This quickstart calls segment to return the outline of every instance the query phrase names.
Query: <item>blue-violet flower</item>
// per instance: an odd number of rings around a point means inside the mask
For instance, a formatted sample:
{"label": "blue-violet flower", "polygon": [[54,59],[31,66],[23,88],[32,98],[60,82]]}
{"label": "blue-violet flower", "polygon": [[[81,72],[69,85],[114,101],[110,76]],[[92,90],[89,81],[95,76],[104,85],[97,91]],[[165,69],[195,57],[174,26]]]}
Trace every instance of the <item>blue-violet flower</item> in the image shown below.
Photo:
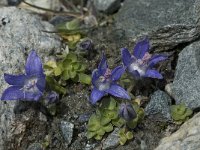
{"label": "blue-violet flower", "polygon": [[32,50],[29,55],[25,66],[25,74],[17,75],[4,74],[4,78],[7,83],[11,85],[12,85],[4,91],[2,95],[1,100],[21,100],[38,101],[39,99],[42,95],[45,88],[45,76],[43,72],[43,69],[41,60],[38,56],[34,50]]}
{"label": "blue-violet flower", "polygon": [[132,74],[133,76],[137,78],[144,77],[149,77],[153,78],[162,79],[163,77],[157,70],[153,69],[154,65],[161,61],[166,60],[167,58],[167,56],[163,55],[159,55],[157,54],[152,56],[152,55],[148,53],[149,49],[149,42],[147,38],[146,38],[143,40],[138,42],[134,48],[133,54],[132,56],[128,50],[129,49],[123,48],[122,51],[122,58],[124,66],[127,68],[128,72]]}
{"label": "blue-violet flower", "polygon": [[137,115],[134,109],[131,104],[127,103],[123,103],[120,105],[119,116],[121,117],[125,120],[127,121],[131,121],[131,120],[136,118],[137,116]]}
{"label": "blue-violet flower", "polygon": [[91,94],[90,98],[90,102],[93,104],[94,104],[101,99],[104,95],[109,94],[113,95],[113,96],[125,99],[130,99],[130,97],[126,91],[115,82],[120,79],[121,76],[124,72],[125,71],[123,66],[119,66],[114,69],[111,71],[108,67],[106,59],[107,58],[103,55],[102,59],[98,67],[98,69],[94,70],[92,74],[92,83],[94,87]]}

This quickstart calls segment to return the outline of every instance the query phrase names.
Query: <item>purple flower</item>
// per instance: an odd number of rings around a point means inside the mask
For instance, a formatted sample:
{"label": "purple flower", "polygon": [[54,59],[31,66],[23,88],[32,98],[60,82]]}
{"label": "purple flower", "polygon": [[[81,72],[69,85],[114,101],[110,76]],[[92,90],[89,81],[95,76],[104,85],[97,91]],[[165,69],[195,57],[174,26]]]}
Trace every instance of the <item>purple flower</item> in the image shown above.
{"label": "purple flower", "polygon": [[51,103],[52,103],[56,102],[59,98],[58,92],[57,94],[55,91],[52,91],[48,93],[46,99],[47,97],[47,100]]}
{"label": "purple flower", "polygon": [[153,69],[154,65],[161,61],[166,60],[167,58],[167,56],[163,55],[159,55],[157,54],[152,56],[152,55],[148,53],[149,49],[149,42],[147,38],[143,40],[138,42],[134,48],[133,54],[132,56],[128,50],[129,49],[123,48],[122,51],[122,58],[124,66],[126,67],[129,73],[130,73],[137,78],[144,77],[148,77],[162,79],[163,77],[157,70]]}
{"label": "purple flower", "polygon": [[105,56],[103,55],[102,59],[98,67],[98,69],[94,70],[92,74],[92,83],[94,87],[91,94],[90,98],[90,102],[93,104],[94,104],[98,101],[105,95],[108,93],[109,94],[113,95],[113,96],[125,99],[130,99],[129,95],[128,94],[123,88],[116,84],[116,81],[119,80],[119,79],[124,72],[125,71],[123,66],[119,66],[115,68],[115,69],[111,71],[108,67]]}
{"label": "purple flower", "polygon": [[42,95],[45,88],[45,76],[43,72],[42,62],[34,50],[32,50],[29,55],[25,66],[25,74],[17,75],[4,74],[5,81],[9,84],[12,85],[4,91],[2,95],[1,100],[21,100],[38,101],[39,99]]}
{"label": "purple flower", "polygon": [[121,117],[127,121],[131,121],[133,119],[137,117],[137,115],[134,109],[131,104],[127,103],[123,103],[120,105],[119,116]]}

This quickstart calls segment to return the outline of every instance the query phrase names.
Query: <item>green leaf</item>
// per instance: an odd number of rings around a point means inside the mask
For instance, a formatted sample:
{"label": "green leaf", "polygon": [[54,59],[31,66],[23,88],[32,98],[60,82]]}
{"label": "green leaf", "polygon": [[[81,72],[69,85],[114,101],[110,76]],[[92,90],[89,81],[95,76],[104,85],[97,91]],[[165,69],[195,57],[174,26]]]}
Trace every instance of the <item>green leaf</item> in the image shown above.
{"label": "green leaf", "polygon": [[77,70],[78,72],[82,72],[86,70],[86,65],[84,64],[80,64],[79,68]]}
{"label": "green leaf", "polygon": [[119,117],[117,118],[113,120],[112,119],[112,124],[118,127],[120,127],[125,124],[125,120]]}
{"label": "green leaf", "polygon": [[108,99],[106,98],[102,100],[102,106],[100,106],[104,109],[113,110],[117,108],[117,104],[115,100],[111,97]]}
{"label": "green leaf", "polygon": [[76,74],[76,72],[72,70],[69,70],[68,73],[70,78],[73,78],[71,79],[75,78]]}
{"label": "green leaf", "polygon": [[80,24],[80,20],[78,19],[74,19],[71,21],[66,23],[66,28],[69,30],[74,30],[79,29]]}
{"label": "green leaf", "polygon": [[96,131],[97,135],[101,135],[102,137],[105,133],[105,130],[102,128],[98,128],[100,129]]}
{"label": "green leaf", "polygon": [[106,110],[102,110],[103,116],[104,116],[111,119],[116,119],[118,116],[118,111],[116,110],[108,110],[104,109]]}
{"label": "green leaf", "polygon": [[120,137],[119,143],[121,144],[119,145],[124,145],[125,144],[127,140],[126,137]]}
{"label": "green leaf", "polygon": [[47,83],[51,90],[56,91],[58,93],[62,94],[66,94],[67,91],[66,88],[63,87],[59,85],[57,81],[52,77],[48,76],[46,76],[46,79]]}
{"label": "green leaf", "polygon": [[65,80],[68,80],[70,78],[69,71],[68,70],[64,70],[62,74],[62,78]]}
{"label": "green leaf", "polygon": [[108,124],[108,125],[103,127],[103,128],[106,132],[110,132],[114,129],[113,128],[112,124]]}
{"label": "green leaf", "polygon": [[87,132],[87,138],[89,139],[95,136],[96,134],[96,132],[88,131]]}
{"label": "green leaf", "polygon": [[126,138],[129,140],[133,138],[133,133],[129,131],[126,133]]}
{"label": "green leaf", "polygon": [[87,84],[91,84],[91,76],[85,75],[87,74],[80,73],[78,74],[79,80],[79,82],[82,83]]}
{"label": "green leaf", "polygon": [[88,130],[91,131],[96,131],[101,127],[100,122],[100,118],[96,115],[95,114],[91,115],[91,116],[88,123]]}
{"label": "green leaf", "polygon": [[72,63],[77,62],[77,58],[76,54],[72,53],[68,53],[67,57],[66,58],[66,59],[71,60]]}
{"label": "green leaf", "polygon": [[73,68],[71,60],[67,59],[65,59],[62,64],[62,69],[65,70],[71,70]]}
{"label": "green leaf", "polygon": [[82,65],[78,62],[76,62],[72,64],[72,67],[75,69],[73,70],[78,70],[81,66]]}
{"label": "green leaf", "polygon": [[133,120],[128,122],[127,123],[128,127],[132,129],[134,129],[137,125],[138,121],[138,117]]}
{"label": "green leaf", "polygon": [[54,72],[55,76],[57,76],[61,75],[62,71],[61,68],[57,67],[55,69],[54,67]]}
{"label": "green leaf", "polygon": [[57,66],[56,62],[54,61],[48,61],[47,64],[46,62],[44,66],[47,67],[56,68]]}
{"label": "green leaf", "polygon": [[192,110],[188,108],[186,112],[185,113],[186,116],[190,116],[194,113],[193,112]]}
{"label": "green leaf", "polygon": [[95,135],[97,136],[93,137],[97,140],[101,140],[103,136],[99,135]]}
{"label": "green leaf", "polygon": [[101,117],[100,121],[102,126],[104,126],[110,122],[111,122],[111,119],[110,118],[102,117]]}

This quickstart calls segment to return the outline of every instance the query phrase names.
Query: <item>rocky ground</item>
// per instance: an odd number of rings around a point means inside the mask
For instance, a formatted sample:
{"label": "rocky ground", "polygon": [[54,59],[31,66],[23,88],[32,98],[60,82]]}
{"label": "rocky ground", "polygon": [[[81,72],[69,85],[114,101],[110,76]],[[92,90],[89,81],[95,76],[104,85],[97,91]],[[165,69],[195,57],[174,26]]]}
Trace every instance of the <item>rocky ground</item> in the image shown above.
{"label": "rocky ground", "polygon": [[[144,80],[144,85],[140,91],[133,89],[133,95],[146,97],[142,104],[146,114],[144,120],[133,130],[134,138],[128,142],[123,146],[119,146],[119,139],[117,133],[117,128],[111,133],[106,135],[101,141],[88,140],[86,136],[87,128],[87,121],[96,108],[87,101],[91,91],[91,86],[83,85],[79,83],[69,83],[68,87],[70,92],[64,96],[55,104],[49,104],[45,107],[52,108],[56,108],[56,113],[52,118],[45,114],[42,107],[38,103],[17,101],[0,101],[0,150],[89,150],[112,149],[122,150],[126,149],[141,150],[158,150],[162,149],[171,150],[195,150],[200,149],[199,139],[200,141],[200,113],[199,115],[200,101],[200,25],[199,19],[200,13],[200,0],[194,0],[187,1],[173,0],[164,1],[156,0],[139,0],[135,1],[131,0],[83,0],[82,4],[78,1],[74,1],[74,6],[84,5],[85,8],[89,8],[89,3],[93,2],[93,11],[98,22],[98,26],[88,30],[85,35],[93,41],[95,46],[95,56],[87,60],[89,68],[89,74],[96,68],[100,60],[102,50],[106,53],[110,67],[113,68],[120,64],[120,48],[125,47],[131,50],[137,41],[142,38],[147,36],[150,41],[151,53],[163,53],[168,55],[170,58],[159,66],[159,70],[164,75],[164,80]],[[54,25],[58,22],[63,21],[63,19],[54,19],[57,11],[57,16],[61,16],[61,12],[66,11],[66,7],[60,2],[52,0],[42,2],[39,0],[26,0],[30,4],[53,10],[53,12],[34,8],[19,0],[5,0],[0,2],[0,39],[1,43],[0,48],[0,94],[8,86],[3,77],[3,73],[17,74],[24,71],[24,64],[28,54],[31,49],[35,49],[44,62],[55,58],[56,54],[63,53],[66,49],[67,44],[55,29]],[[194,111],[193,116],[182,125],[177,125],[172,119],[170,112],[170,105],[183,103],[188,107]],[[70,11],[76,12],[76,8],[71,7]],[[70,17],[64,17],[64,21]]]}

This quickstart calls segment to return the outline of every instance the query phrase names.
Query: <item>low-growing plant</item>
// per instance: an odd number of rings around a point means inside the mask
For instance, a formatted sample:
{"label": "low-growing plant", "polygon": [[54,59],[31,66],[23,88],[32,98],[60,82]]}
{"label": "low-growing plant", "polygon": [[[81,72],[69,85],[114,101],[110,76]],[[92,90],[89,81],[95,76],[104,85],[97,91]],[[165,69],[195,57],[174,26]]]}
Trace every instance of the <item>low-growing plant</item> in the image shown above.
{"label": "low-growing plant", "polygon": [[[116,100],[112,97],[109,98],[105,97],[107,98],[103,98],[99,107],[96,111],[96,113],[91,116],[89,120],[88,125],[87,137],[90,139],[90,138],[94,138],[97,140],[101,140],[105,133],[107,132],[111,132],[114,128],[115,127],[121,128],[122,127],[119,132],[120,144],[123,145],[124,145],[126,141],[133,138],[132,135],[133,135],[131,131],[129,131],[127,127],[131,128],[132,129],[136,127],[137,125],[142,119],[144,115],[144,113],[143,109],[138,106],[137,103],[128,104],[128,106],[131,105],[132,110],[128,109],[135,112],[134,116],[128,120],[127,120],[119,114],[123,111],[125,115],[129,115],[129,112],[126,112],[125,108],[121,109],[120,100]],[[126,133],[124,130],[126,127]],[[121,132],[124,131],[123,133]],[[120,108],[120,112],[119,110]]]}
{"label": "low-growing plant", "polygon": [[124,145],[127,141],[133,139],[133,133],[131,131],[127,131],[126,128],[123,128],[119,130],[119,135],[118,133],[119,137],[120,140],[119,141],[120,145]]}
{"label": "low-growing plant", "polygon": [[186,107],[185,104],[180,104],[176,105],[172,105],[170,109],[171,109],[171,114],[172,118],[177,124],[181,124],[187,120],[189,119],[189,118],[193,113],[193,111],[189,108]]}
{"label": "low-growing plant", "polygon": [[55,61],[48,61],[44,66],[45,72],[47,76],[47,82],[51,89],[56,91],[57,92],[64,94],[66,93],[66,89],[65,89],[62,87],[66,85],[66,82],[64,81],[71,80],[74,82],[78,82],[86,84],[90,84],[91,82],[91,77],[84,73],[86,70],[86,64],[84,64],[82,59],[77,57],[78,56],[74,53],[68,53],[63,59],[57,62]]}

